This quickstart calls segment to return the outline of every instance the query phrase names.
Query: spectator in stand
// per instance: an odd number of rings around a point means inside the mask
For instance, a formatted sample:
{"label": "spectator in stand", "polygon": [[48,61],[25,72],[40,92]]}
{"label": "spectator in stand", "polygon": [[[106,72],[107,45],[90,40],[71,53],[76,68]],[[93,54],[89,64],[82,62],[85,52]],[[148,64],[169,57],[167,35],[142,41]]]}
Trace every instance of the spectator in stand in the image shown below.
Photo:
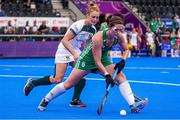
{"label": "spectator in stand", "polygon": [[176,15],[175,24],[176,22],[176,30],[178,31],[180,27],[180,20],[179,15]]}
{"label": "spectator in stand", "polygon": [[59,32],[59,28],[55,26],[53,28],[52,26],[52,31],[50,31],[50,34],[57,35],[61,34]]}
{"label": "spectator in stand", "polygon": [[5,26],[4,33],[7,34],[15,34],[16,33],[16,29],[15,28],[12,24],[12,21],[8,21],[8,24],[6,28]]}
{"label": "spectator in stand", "polygon": [[177,47],[177,53],[175,50],[175,52],[176,57],[179,57],[180,55],[180,27],[177,32],[177,37],[176,41]]}
{"label": "spectator in stand", "polygon": [[1,9],[1,3],[0,6],[0,17],[4,17],[5,15],[5,11]]}
{"label": "spectator in stand", "polygon": [[179,17],[180,16],[177,15],[173,16],[172,21],[172,29],[175,29],[177,32],[180,25],[180,22]]}
{"label": "spectator in stand", "polygon": [[155,49],[156,47],[155,52],[155,56],[161,56],[161,45],[162,47],[161,39],[161,33],[159,32],[155,34],[155,40],[154,38],[155,42]]}
{"label": "spectator in stand", "polygon": [[61,0],[63,7],[63,9],[68,9],[68,0]]}
{"label": "spectator in stand", "polygon": [[34,1],[33,0],[30,4],[30,8],[32,13],[33,13],[37,12],[36,5]]}
{"label": "spectator in stand", "polygon": [[145,35],[146,37],[146,42],[148,53],[147,51],[148,56],[155,56],[155,50],[154,39],[155,35],[154,34],[149,27],[148,29],[147,27],[147,31]]}
{"label": "spectator in stand", "polygon": [[[49,33],[52,35],[59,35],[60,34],[59,29],[59,28],[55,26],[53,27],[52,28],[52,29]],[[52,36],[51,41],[58,41],[60,39],[57,37],[53,37]]]}
{"label": "spectator in stand", "polygon": [[[41,34],[48,34],[49,33],[49,29],[46,24],[46,21],[43,21],[38,30],[38,33]],[[46,39],[44,37],[42,41],[46,41]]]}
{"label": "spectator in stand", "polygon": [[[4,33],[7,34],[15,34],[16,32],[16,28],[12,25],[12,21],[8,21],[8,25],[4,28]],[[15,41],[15,38],[11,37],[7,37],[7,38],[3,40],[7,41]]]}
{"label": "spectator in stand", "polygon": [[30,30],[29,21],[26,21],[26,24],[23,30],[23,34],[30,34]]}
{"label": "spectator in stand", "polygon": [[161,21],[161,18],[159,16],[157,19],[156,31],[157,33],[158,30],[157,29],[162,30],[164,25],[163,24]]}
{"label": "spectator in stand", "polygon": [[33,26],[31,28],[31,34],[38,34],[38,30],[37,21],[35,19],[33,22]]}
{"label": "spectator in stand", "polygon": [[[23,34],[30,34],[31,32],[31,27],[29,25],[29,21],[26,21],[26,24],[23,29]],[[29,37],[26,37],[25,36],[24,41],[30,41],[33,40]]]}
{"label": "spectator in stand", "polygon": [[26,0],[26,6],[29,7],[30,7],[31,3],[31,0]]}
{"label": "spectator in stand", "polygon": [[[37,21],[35,19],[33,22],[33,26],[30,27],[30,34],[38,34],[38,30]],[[37,41],[35,40],[39,38],[35,37],[32,37],[32,41]]]}
{"label": "spectator in stand", "polygon": [[156,33],[157,22],[154,17],[153,19],[152,17],[152,19],[149,24],[150,24],[150,28],[152,32]]}
{"label": "spectator in stand", "polygon": [[170,34],[170,38],[171,48],[171,57],[175,57],[175,52],[177,48],[176,41],[176,31],[177,30],[173,29]]}
{"label": "spectator in stand", "polygon": [[64,35],[67,31],[67,27],[61,27],[59,33],[60,31],[60,35]]}
{"label": "spectator in stand", "polygon": [[46,24],[46,21],[43,21],[38,30],[38,33],[41,34],[47,34],[49,31],[49,29]]}
{"label": "spectator in stand", "polygon": [[51,0],[39,0],[39,3],[47,4],[51,3]]}
{"label": "spectator in stand", "polygon": [[135,56],[134,57],[138,55],[138,50],[139,52],[138,46],[138,42],[142,40],[141,39],[138,35],[138,32],[137,34],[135,27],[134,29],[133,27],[132,32],[131,31],[129,35],[130,39],[129,43],[130,42],[129,48],[131,51],[131,56]]}
{"label": "spectator in stand", "polygon": [[137,46],[139,51],[139,53],[142,47],[142,39],[141,41],[143,33],[142,28],[140,23],[138,26],[138,27],[135,28],[137,33],[138,33],[139,40],[138,41]]}

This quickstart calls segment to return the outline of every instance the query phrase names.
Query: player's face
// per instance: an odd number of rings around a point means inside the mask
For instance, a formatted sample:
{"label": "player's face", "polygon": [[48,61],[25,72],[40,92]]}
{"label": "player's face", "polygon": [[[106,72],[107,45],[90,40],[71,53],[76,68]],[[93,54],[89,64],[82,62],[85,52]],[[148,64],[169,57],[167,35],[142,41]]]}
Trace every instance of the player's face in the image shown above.
{"label": "player's face", "polygon": [[90,24],[95,25],[96,25],[99,20],[99,14],[100,16],[99,12],[93,11],[93,13],[92,11],[88,17],[89,17]]}
{"label": "player's face", "polygon": [[116,24],[116,25],[112,27],[112,32],[116,35],[120,32],[121,34],[124,30],[124,25],[122,24]]}

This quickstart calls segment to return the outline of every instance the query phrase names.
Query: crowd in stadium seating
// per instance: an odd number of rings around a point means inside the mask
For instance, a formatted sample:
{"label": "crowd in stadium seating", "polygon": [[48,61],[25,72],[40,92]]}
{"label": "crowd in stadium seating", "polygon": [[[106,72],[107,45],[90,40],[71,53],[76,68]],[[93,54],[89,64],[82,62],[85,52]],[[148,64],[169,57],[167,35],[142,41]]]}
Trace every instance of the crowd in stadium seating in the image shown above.
{"label": "crowd in stadium seating", "polygon": [[[146,27],[147,31],[145,35],[146,36],[145,39],[147,42],[147,37],[151,35],[149,34],[154,34],[150,36],[154,37],[153,38],[154,43],[155,47],[152,47],[152,52],[160,50],[161,52],[164,51],[169,51],[171,53],[171,57],[179,57],[180,53],[180,20],[178,15],[174,15],[172,19],[172,23],[171,26],[166,26],[166,24],[162,22],[160,17],[156,17],[151,19],[146,19]],[[155,52],[151,54],[154,56],[157,56],[156,52]]]}
{"label": "crowd in stadium seating", "polygon": [[[37,22],[35,21],[33,21],[33,25],[31,26],[29,25],[29,21],[26,21],[26,23],[24,27],[17,27],[13,25],[11,21],[8,21],[8,23],[6,27],[2,27],[0,30],[0,34],[8,35],[9,34],[14,35],[12,34],[17,35],[32,35],[30,34],[37,35],[64,35],[67,30],[67,28],[65,27],[60,27],[60,28],[55,26],[51,27],[49,27],[46,25],[46,21],[42,21],[42,24],[38,26],[37,27]],[[21,39],[18,37],[4,37],[0,39],[3,41],[43,41],[41,40],[46,41],[50,41],[54,40],[58,41],[60,39],[56,37],[57,38],[40,38],[42,37],[38,38],[36,36],[36,39],[32,37],[21,37]]]}
{"label": "crowd in stadium seating", "polygon": [[[170,53],[171,57],[179,57],[180,53],[180,29],[179,31],[180,25],[180,21],[179,17],[180,13],[180,0],[122,0],[125,2],[131,6],[129,7],[136,8],[137,10],[138,15],[145,16],[146,26],[146,30],[147,32],[143,35],[141,36],[142,40],[142,45],[140,46],[146,46],[147,50],[149,50],[152,56],[157,56],[165,54],[168,52]],[[164,22],[162,22],[161,18],[168,19],[169,19],[167,23],[171,25],[168,25]],[[150,41],[154,40],[154,44],[152,44],[148,45],[148,40]],[[144,48],[140,47],[139,50]]]}
{"label": "crowd in stadium seating", "polygon": [[[141,28],[135,28],[125,33],[127,38],[128,45],[132,52],[132,56],[136,56],[143,51],[147,51],[147,55],[152,56],[161,56],[163,52],[170,51],[172,57],[179,57],[180,53],[180,20],[178,15],[180,11],[175,9],[179,8],[178,4],[178,0],[171,0],[173,1],[166,0],[163,4],[167,9],[173,8],[167,13],[160,8],[164,7],[159,3],[163,1],[161,0],[125,0],[129,2],[130,4],[134,5],[138,8],[138,12],[145,13],[146,19],[145,17],[146,27],[146,33],[142,33]],[[50,0],[36,0],[38,1],[32,0],[1,0],[0,16],[43,16],[50,16],[54,15],[52,12],[52,5]],[[62,34],[62,35],[66,32],[67,28],[65,27],[61,28],[55,27],[57,26],[52,27],[48,27],[45,22],[42,22],[42,25],[38,26],[36,25],[36,21],[34,21],[34,25],[31,27],[27,21],[25,26],[17,28],[16,26],[12,26],[9,20],[7,27],[1,28],[0,33],[7,34],[49,34],[57,35]],[[172,17],[172,25],[169,27],[160,20],[164,17]],[[61,0],[64,9],[68,8],[68,0]],[[47,41],[52,40],[59,40],[54,38],[48,39],[42,38],[44,39],[36,39],[39,40]],[[34,39],[25,38],[22,40],[29,41],[33,41]],[[11,40],[13,41],[17,39],[11,37],[10,41]],[[9,40],[3,38],[3,42]],[[12,13],[13,10],[16,13]],[[171,11],[171,16],[169,13]],[[159,8],[159,11],[156,9]],[[27,11],[27,13],[23,11]],[[161,15],[166,14],[163,16]]]}
{"label": "crowd in stadium seating", "polygon": [[180,0],[125,0],[123,1],[129,2],[130,5],[135,6],[138,10],[138,12],[143,14],[144,15],[150,15],[150,17],[154,17],[159,16],[162,18],[169,18],[175,15],[176,14],[180,14],[180,10],[179,12],[180,6],[179,7],[180,3]]}
{"label": "crowd in stadium seating", "polygon": [[52,8],[52,5],[51,0],[1,0],[1,9],[4,11],[4,15],[2,16],[16,16],[14,17],[18,16],[25,17],[23,16],[32,17],[40,16],[45,17],[51,17],[56,16],[56,10],[55,12]]}

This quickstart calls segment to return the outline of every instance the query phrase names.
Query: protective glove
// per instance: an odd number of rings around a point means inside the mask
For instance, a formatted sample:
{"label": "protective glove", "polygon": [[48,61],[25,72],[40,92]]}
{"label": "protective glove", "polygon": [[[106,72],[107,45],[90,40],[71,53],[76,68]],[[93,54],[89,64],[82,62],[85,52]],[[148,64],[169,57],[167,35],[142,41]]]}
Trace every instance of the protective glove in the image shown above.
{"label": "protective glove", "polygon": [[113,87],[114,87],[115,84],[111,76],[109,75],[111,74],[107,74],[106,76],[105,74],[106,82],[106,90],[110,84],[112,88]]}
{"label": "protective glove", "polygon": [[114,69],[118,69],[118,73],[124,68],[125,64],[125,60],[123,59],[115,65]]}

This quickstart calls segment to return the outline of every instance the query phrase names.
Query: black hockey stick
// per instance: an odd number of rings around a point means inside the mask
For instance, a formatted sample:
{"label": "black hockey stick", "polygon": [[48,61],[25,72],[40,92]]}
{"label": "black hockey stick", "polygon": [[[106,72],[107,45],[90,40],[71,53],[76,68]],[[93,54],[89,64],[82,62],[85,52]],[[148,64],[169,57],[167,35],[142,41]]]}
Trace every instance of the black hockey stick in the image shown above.
{"label": "black hockey stick", "polygon": [[[110,84],[106,90],[106,93],[101,102],[97,110],[97,114],[100,115],[101,113],[106,100],[109,93],[109,91],[111,87],[111,86]],[[115,78],[117,74],[118,70],[119,69],[116,69],[112,78],[115,82]]]}

